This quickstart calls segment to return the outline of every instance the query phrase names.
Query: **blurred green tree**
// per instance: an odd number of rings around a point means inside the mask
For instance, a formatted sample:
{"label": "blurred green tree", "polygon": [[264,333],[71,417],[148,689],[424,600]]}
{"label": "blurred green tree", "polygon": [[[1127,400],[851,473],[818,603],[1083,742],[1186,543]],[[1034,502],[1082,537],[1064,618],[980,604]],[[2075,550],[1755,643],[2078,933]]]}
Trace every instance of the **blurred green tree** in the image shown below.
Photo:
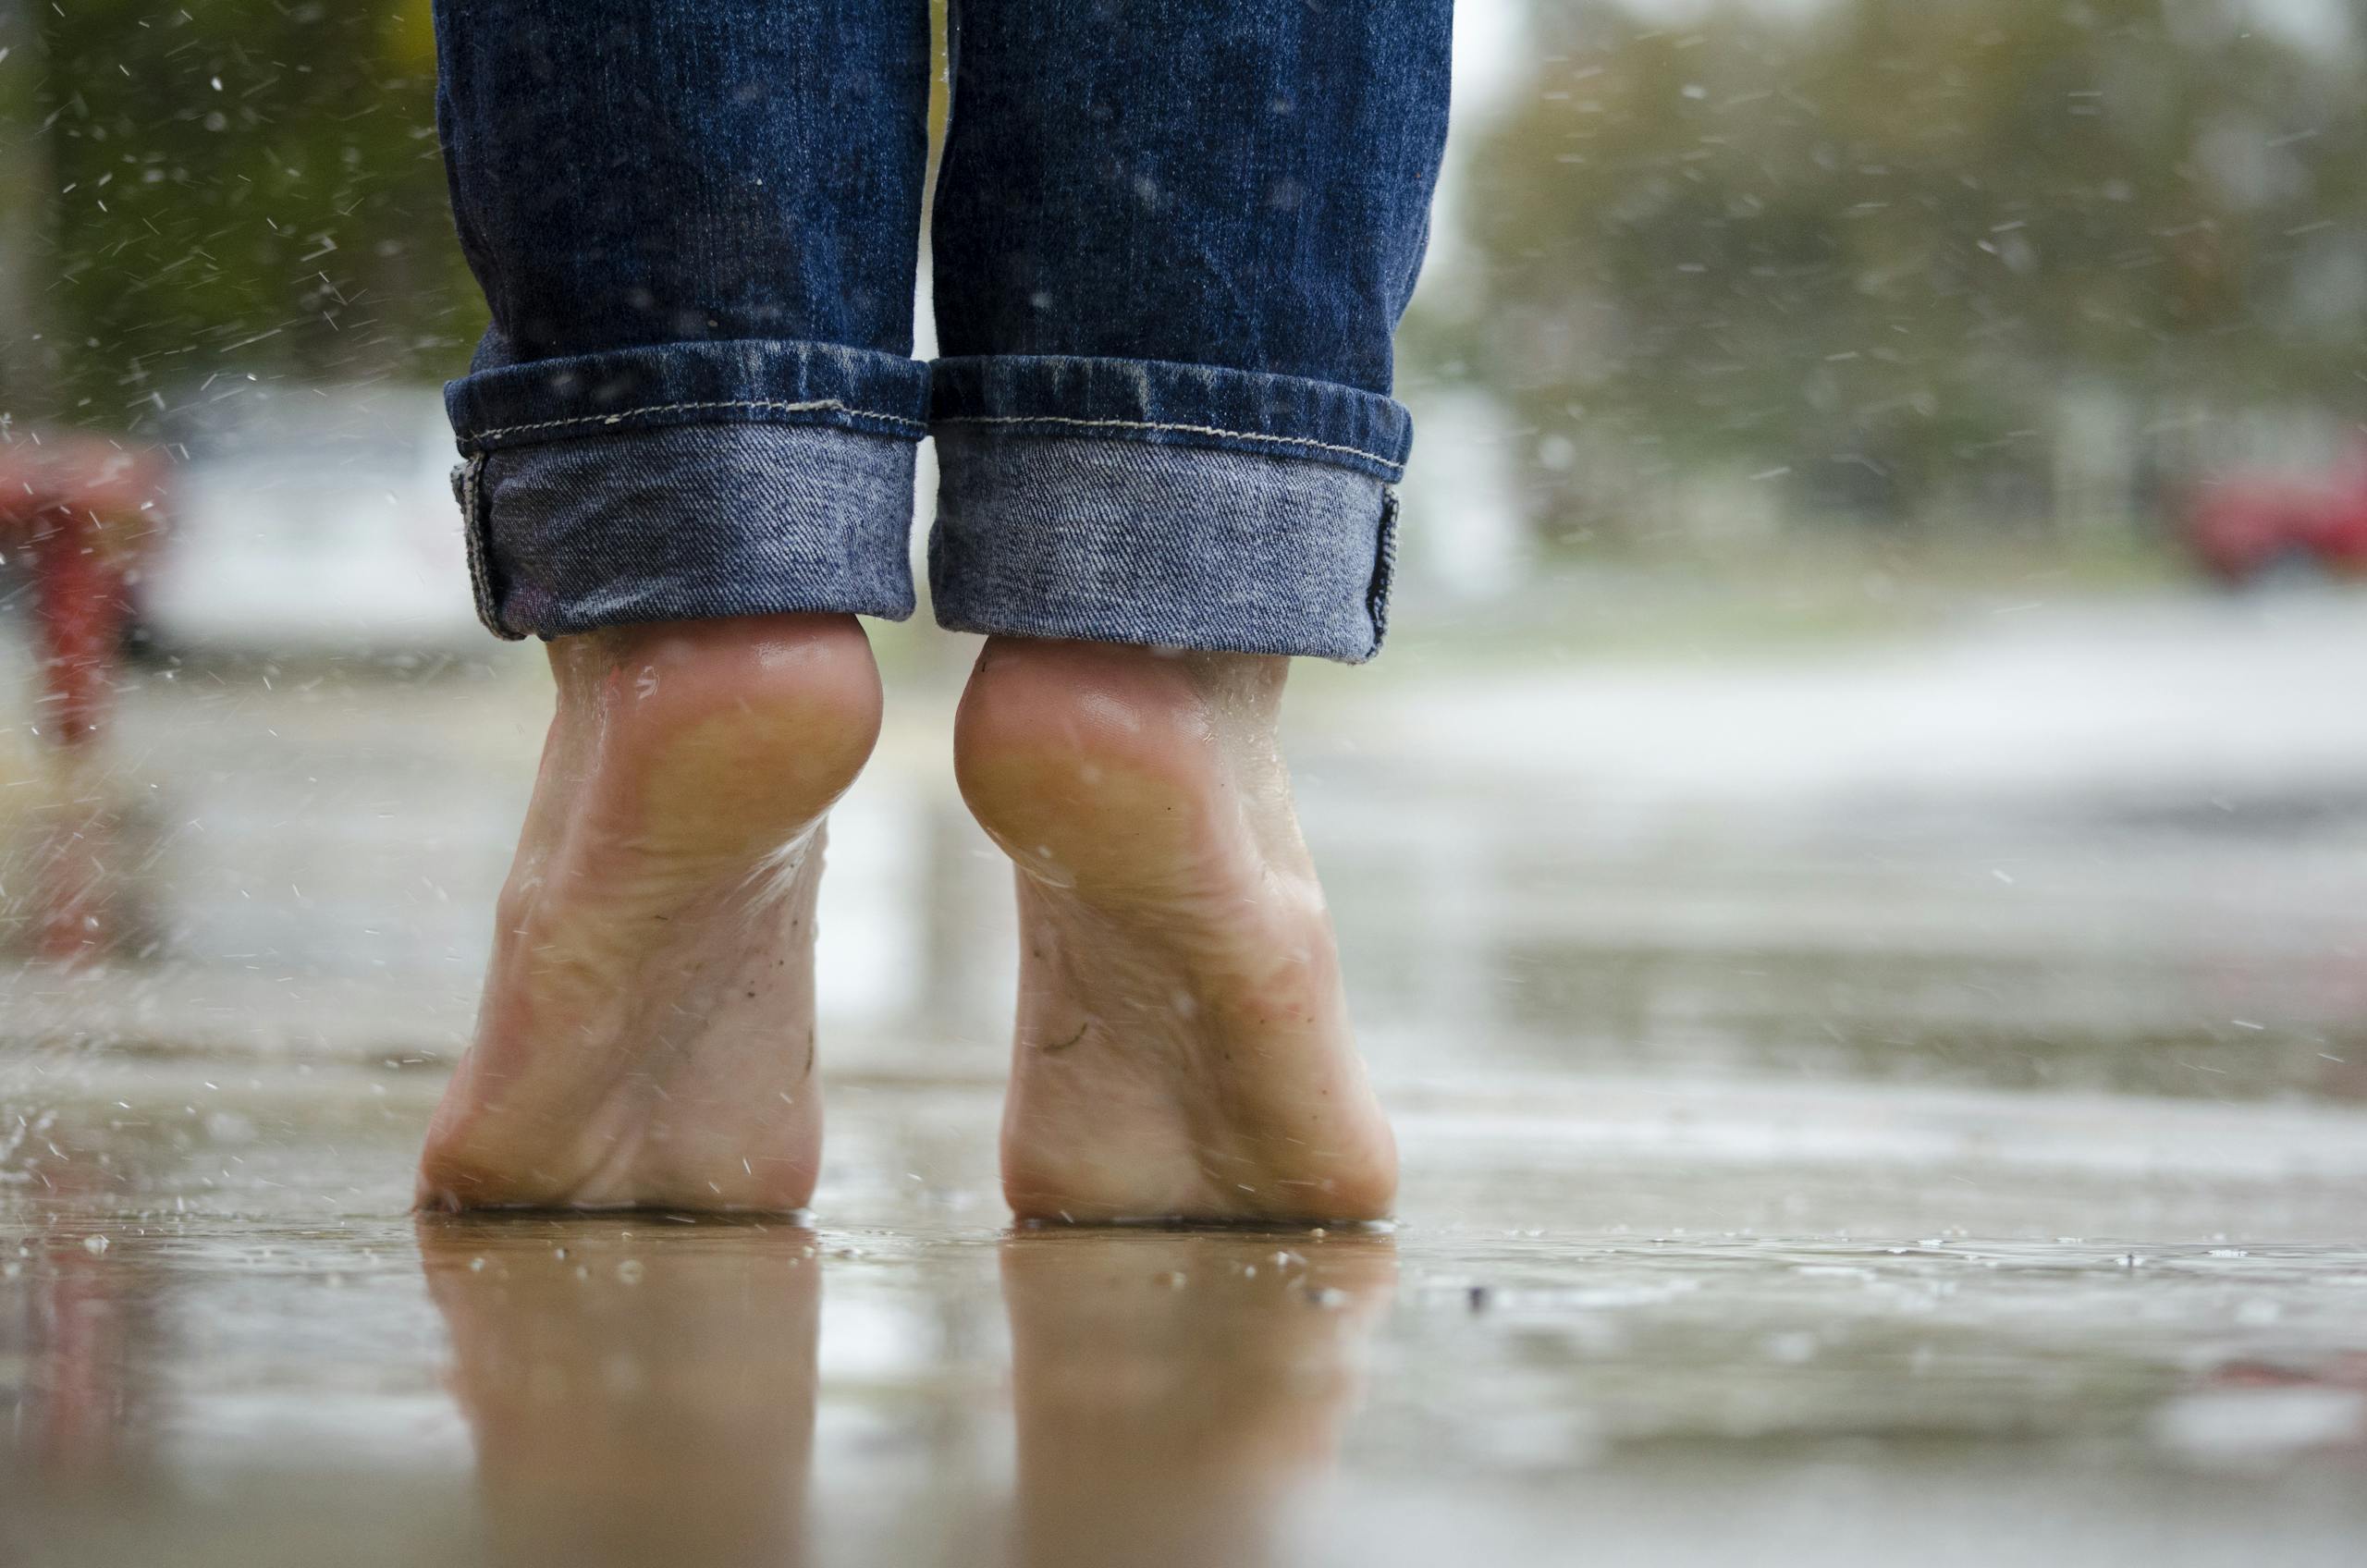
{"label": "blurred green tree", "polygon": [[428,0],[64,0],[29,9],[40,67],[12,108],[0,76],[0,111],[15,166],[40,169],[40,199],[0,192],[0,216],[38,284],[0,330],[12,339],[0,362],[9,412],[135,433],[215,376],[257,374],[339,379],[451,374],[481,325],[481,308],[453,238],[433,124],[434,53]]}
{"label": "blurred green tree", "polygon": [[1576,451],[1640,444],[1666,465],[1709,462],[1789,475],[1794,490],[1888,519],[1912,519],[1937,493],[2043,484],[2055,397],[2068,385],[2108,386],[2159,409],[2197,392],[2223,401],[2310,396],[2347,409],[2361,402],[2359,328],[2367,323],[2367,133],[2359,60],[2258,28],[2237,0],[1843,0],[1787,16],[1731,3],[1683,27],[1658,26],[1613,4],[1539,0],[1532,78],[1469,156],[1471,229],[1485,262],[1480,304],[1463,323],[1460,357],[1527,424],[1548,528],[1575,521],[1584,489],[1555,478]]}
{"label": "blurred green tree", "polygon": [[[484,317],[453,233],[434,123],[435,43],[431,0],[0,0],[0,414],[138,433],[220,374],[349,380],[398,374],[436,380],[460,372]],[[940,48],[929,110],[933,135],[944,123],[943,0],[933,0]]]}
{"label": "blurred green tree", "polygon": [[36,288],[35,249],[43,232],[48,174],[40,141],[32,129],[38,118],[40,38],[32,0],[0,0],[0,410],[6,410],[7,395],[28,376],[27,361],[34,347],[33,298]]}

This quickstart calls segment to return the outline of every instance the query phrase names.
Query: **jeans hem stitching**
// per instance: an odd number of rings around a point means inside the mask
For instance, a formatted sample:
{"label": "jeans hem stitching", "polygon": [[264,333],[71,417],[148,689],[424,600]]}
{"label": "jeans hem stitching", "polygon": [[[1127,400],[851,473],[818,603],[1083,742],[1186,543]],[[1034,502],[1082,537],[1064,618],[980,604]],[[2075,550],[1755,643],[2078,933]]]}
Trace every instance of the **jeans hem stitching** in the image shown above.
{"label": "jeans hem stitching", "polygon": [[926,423],[892,414],[852,407],[838,399],[823,399],[808,401],[751,400],[689,401],[639,407],[605,414],[579,416],[461,433],[462,441],[483,441],[505,435],[584,424],[613,424],[633,417],[668,412],[732,410],[761,410],[781,413],[832,411],[877,420],[925,432]]}
{"label": "jeans hem stitching", "polygon": [[996,416],[959,415],[938,418],[933,424],[1046,424],[1082,428],[1111,428],[1189,434],[1307,447],[1364,459],[1395,471],[1403,469],[1398,460],[1361,448],[1309,439],[1195,424],[1107,419],[1091,420],[1045,415]]}

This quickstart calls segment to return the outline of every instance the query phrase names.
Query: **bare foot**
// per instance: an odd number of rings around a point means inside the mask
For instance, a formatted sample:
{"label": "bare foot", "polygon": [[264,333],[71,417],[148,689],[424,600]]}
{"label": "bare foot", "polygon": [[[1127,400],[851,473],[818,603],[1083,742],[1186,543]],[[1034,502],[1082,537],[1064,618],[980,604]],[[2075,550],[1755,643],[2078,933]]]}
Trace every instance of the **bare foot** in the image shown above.
{"label": "bare foot", "polygon": [[422,1162],[418,1199],[423,1207],[800,1208],[812,1194],[821,1120],[814,1072],[812,935],[824,813],[854,778],[877,735],[881,692],[866,641],[852,617],[786,616],[639,628],[562,639],[550,644],[558,702],[516,860],[498,904],[495,950],[475,1039],[436,1111]]}
{"label": "bare foot", "polygon": [[1022,959],[1014,1067],[1002,1134],[1005,1195],[1020,1217],[1093,1221],[1139,1219],[1318,1220],[1376,1218],[1388,1212],[1396,1181],[1393,1142],[1353,1047],[1328,912],[1296,823],[1274,736],[1287,661],[1257,655],[1165,655],[1139,648],[996,638],[987,643],[966,691],[956,725],[956,768],[968,806],[1018,865]]}

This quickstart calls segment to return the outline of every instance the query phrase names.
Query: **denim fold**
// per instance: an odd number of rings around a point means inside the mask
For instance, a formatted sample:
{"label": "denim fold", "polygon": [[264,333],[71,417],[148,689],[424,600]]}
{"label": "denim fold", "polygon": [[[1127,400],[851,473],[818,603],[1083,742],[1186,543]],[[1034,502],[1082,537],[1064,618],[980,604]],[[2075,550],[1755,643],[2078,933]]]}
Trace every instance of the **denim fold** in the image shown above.
{"label": "denim fold", "polygon": [[907,357],[826,343],[750,339],[662,344],[509,363],[497,339],[489,337],[469,375],[446,385],[446,408],[463,456],[549,441],[686,424],[763,423],[820,425],[913,441],[925,434],[930,379],[927,367]]}
{"label": "denim fold", "polygon": [[491,318],[468,374],[448,387],[474,586],[482,617],[501,636],[558,636],[607,626],[804,609],[901,618],[913,609],[910,534],[916,442],[936,437],[941,484],[928,557],[938,619],[957,630],[1363,660],[1385,629],[1396,502],[1412,423],[1392,398],[1392,337],[1418,274],[1442,151],[1450,81],[1451,0],[1276,6],[1266,0],[964,0],[947,7],[950,102],[927,234],[938,361],[911,359],[932,91],[929,0],[436,0],[437,122],[459,238]]}
{"label": "denim fold", "polygon": [[497,353],[480,353],[481,370],[447,386],[447,404],[465,461],[457,477],[479,616],[504,638],[564,635],[605,626],[801,611],[854,613],[901,620],[915,606],[908,553],[916,444],[925,430],[927,368],[901,357],[824,344],[748,340],[655,346],[502,366]]}
{"label": "denim fold", "polygon": [[1412,435],[1410,414],[1389,397],[1333,382],[1201,364],[1103,357],[1001,355],[939,358],[931,366],[929,421],[932,431],[999,432],[1013,435],[1083,436],[1227,450],[1339,464],[1392,484],[1402,476]]}
{"label": "denim fold", "polygon": [[937,620],[954,631],[1364,661],[1378,652],[1385,633],[1396,514],[1393,490],[1412,437],[1406,410],[1385,397],[1335,384],[1208,366],[1082,358],[978,357],[937,361],[931,393],[939,480],[927,565]]}
{"label": "denim fold", "polygon": [[555,637],[609,626],[803,611],[907,619],[915,606],[908,547],[916,444],[812,425],[742,424],[672,427],[503,449],[470,458],[456,473],[479,617],[502,638]]}

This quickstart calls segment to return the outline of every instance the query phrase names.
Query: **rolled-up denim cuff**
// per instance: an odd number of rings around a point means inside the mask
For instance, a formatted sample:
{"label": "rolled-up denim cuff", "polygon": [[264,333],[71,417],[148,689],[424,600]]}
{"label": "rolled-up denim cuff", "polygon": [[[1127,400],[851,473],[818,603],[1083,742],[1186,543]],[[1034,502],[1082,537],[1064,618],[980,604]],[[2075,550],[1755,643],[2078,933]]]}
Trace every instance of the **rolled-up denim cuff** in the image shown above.
{"label": "rolled-up denim cuff", "polygon": [[927,369],[909,360],[823,345],[751,341],[674,345],[484,369],[447,387],[447,404],[466,460],[457,475],[480,618],[502,637],[558,636],[607,626],[796,611],[852,613],[902,619],[914,606],[908,550],[916,439],[923,434]]}
{"label": "rolled-up denim cuff", "polygon": [[1401,476],[1411,440],[1411,415],[1388,397],[1335,383],[1203,365],[1104,358],[996,356],[938,359],[930,366],[929,421],[931,431],[1122,439],[1151,445],[1210,448],[1333,463],[1393,484]]}
{"label": "rolled-up denim cuff", "polygon": [[912,441],[794,425],[681,426],[533,446],[471,457],[458,474],[478,610],[488,628],[507,638],[559,636],[609,626],[806,610],[906,619],[915,606],[908,552],[915,449]]}
{"label": "rolled-up denim cuff", "polygon": [[823,343],[766,339],[661,344],[586,355],[512,362],[491,338],[473,373],[446,386],[447,410],[464,456],[562,439],[669,426],[739,423],[814,425],[911,440],[924,435],[931,377],[927,365],[899,356]]}
{"label": "rolled-up denim cuff", "polygon": [[931,402],[940,481],[928,565],[936,614],[942,626],[958,631],[1363,661],[1377,653],[1385,632],[1395,523],[1394,481],[1410,443],[1410,419],[1390,399],[1338,385],[1207,367],[1109,360],[978,359],[938,361]]}

